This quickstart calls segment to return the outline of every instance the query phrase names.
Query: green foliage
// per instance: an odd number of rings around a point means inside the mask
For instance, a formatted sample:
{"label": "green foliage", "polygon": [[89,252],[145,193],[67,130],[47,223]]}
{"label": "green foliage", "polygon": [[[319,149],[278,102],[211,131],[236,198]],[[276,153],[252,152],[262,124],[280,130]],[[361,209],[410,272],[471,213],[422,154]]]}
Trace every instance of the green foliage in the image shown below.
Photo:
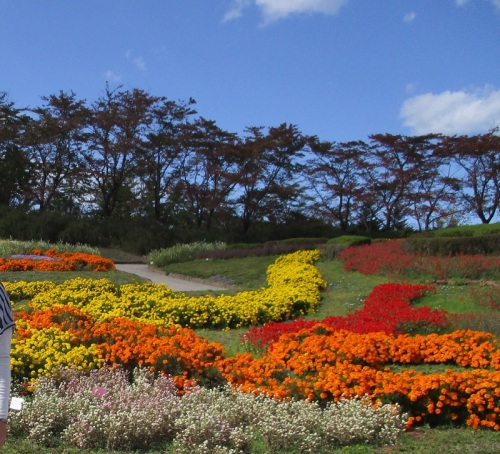
{"label": "green foliage", "polygon": [[277,241],[270,241],[263,243],[243,244],[241,243],[229,245],[224,249],[216,249],[209,251],[203,251],[196,254],[196,258],[213,259],[227,259],[251,257],[262,256],[275,256],[289,254],[301,250],[310,250],[320,248],[327,240],[323,238],[290,238],[292,239]]}
{"label": "green foliage", "polygon": [[454,227],[445,229],[440,229],[430,233],[435,237],[460,237],[479,236],[495,234],[500,234],[500,221],[499,223],[471,225]]}
{"label": "green foliage", "polygon": [[159,268],[163,267],[169,264],[188,261],[193,259],[197,253],[203,252],[224,249],[226,248],[226,244],[222,242],[209,243],[202,241],[198,242],[188,243],[182,244],[178,244],[171,247],[151,251],[147,257],[149,263]]}
{"label": "green foliage", "polygon": [[408,334],[412,336],[418,335],[422,335],[426,336],[432,334],[443,334],[448,331],[446,326],[441,327],[434,324],[432,324],[425,320],[421,320],[417,321],[409,321],[399,324],[396,329],[397,332]]}
{"label": "green foliage", "polygon": [[409,252],[422,253],[428,255],[441,255],[439,256],[465,254],[473,255],[477,254],[482,255],[500,255],[500,233],[493,233],[486,235],[478,235],[447,237],[449,236],[437,236],[433,238],[410,237],[405,240],[404,248]]}
{"label": "green foliage", "polygon": [[354,246],[367,245],[371,244],[371,239],[367,237],[355,235],[344,235],[330,239],[322,248],[322,258],[329,260],[334,260],[345,248]]}
{"label": "green foliage", "polygon": [[450,330],[458,330],[462,329],[486,332],[494,334],[500,340],[500,314],[496,311],[486,310],[480,313],[464,314],[455,315],[451,320],[450,325]]}
{"label": "green foliage", "polygon": [[54,244],[87,244],[93,247],[118,248],[136,254],[143,255],[156,248],[166,246],[171,240],[168,229],[156,220],[145,218],[103,218],[95,216],[77,217],[54,211],[41,212],[31,211],[27,213],[8,207],[2,207],[2,215],[0,219],[0,238],[9,238],[20,241],[30,241],[37,240]]}
{"label": "green foliage", "polygon": [[54,249],[59,252],[78,252],[99,255],[99,249],[83,244],[72,244],[59,242],[57,243],[52,243],[40,240],[38,241],[27,241],[5,240],[0,240],[0,257],[9,257],[16,254],[30,254],[33,250],[38,249],[44,251],[50,249]]}
{"label": "green foliage", "polygon": [[121,263],[141,263],[146,264],[146,256],[139,255],[124,251],[120,249],[114,248],[99,248],[99,253],[102,257],[107,258],[111,260],[116,264]]}
{"label": "green foliage", "polygon": [[304,237],[297,237],[295,238],[288,238],[283,240],[268,242],[265,244],[297,244],[315,246],[328,242],[328,238],[318,237],[312,237],[308,238]]}
{"label": "green foliage", "polygon": [[367,237],[363,236],[355,235],[341,235],[343,236],[336,237],[328,240],[327,244],[336,244],[346,246],[344,247],[371,244],[371,239]]}

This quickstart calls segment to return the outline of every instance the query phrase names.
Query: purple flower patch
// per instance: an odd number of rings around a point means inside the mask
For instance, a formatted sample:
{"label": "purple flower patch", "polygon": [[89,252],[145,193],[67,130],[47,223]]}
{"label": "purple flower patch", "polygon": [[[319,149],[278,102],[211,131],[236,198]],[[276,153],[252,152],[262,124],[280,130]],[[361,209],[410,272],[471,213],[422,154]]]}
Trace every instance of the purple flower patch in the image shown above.
{"label": "purple flower patch", "polygon": [[58,257],[52,257],[40,255],[26,255],[20,254],[18,255],[12,255],[11,258],[14,259],[19,259],[38,260],[57,261],[61,259]]}

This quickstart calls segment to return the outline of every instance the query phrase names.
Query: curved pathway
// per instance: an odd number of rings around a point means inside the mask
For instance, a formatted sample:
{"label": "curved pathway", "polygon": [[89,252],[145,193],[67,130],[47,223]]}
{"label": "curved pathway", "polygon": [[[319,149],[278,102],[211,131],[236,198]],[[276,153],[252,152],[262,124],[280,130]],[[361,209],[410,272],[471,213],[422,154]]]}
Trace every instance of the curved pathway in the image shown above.
{"label": "curved pathway", "polygon": [[174,277],[166,274],[162,271],[153,269],[145,264],[116,264],[116,268],[117,270],[133,274],[140,276],[154,283],[164,284],[174,291],[194,291],[217,290],[223,290],[223,287],[205,283],[199,280],[178,277]]}

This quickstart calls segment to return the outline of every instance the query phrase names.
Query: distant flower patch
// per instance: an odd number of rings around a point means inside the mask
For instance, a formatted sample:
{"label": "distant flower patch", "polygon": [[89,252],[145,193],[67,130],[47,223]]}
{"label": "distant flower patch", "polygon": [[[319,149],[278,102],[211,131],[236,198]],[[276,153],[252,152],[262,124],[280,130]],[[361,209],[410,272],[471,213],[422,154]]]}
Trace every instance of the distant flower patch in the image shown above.
{"label": "distant flower patch", "polygon": [[475,279],[495,279],[500,269],[500,258],[493,256],[476,255],[434,256],[406,252],[403,246],[403,242],[399,240],[392,240],[378,242],[367,245],[346,248],[339,256],[345,271],[357,271],[365,275],[382,275],[391,277],[400,276],[412,277],[416,275],[434,279],[448,279],[452,278]]}
{"label": "distant flower patch", "polygon": [[13,255],[9,258],[0,258],[0,271],[10,272],[15,271],[104,271],[115,270],[115,266],[113,262],[98,255],[76,252],[67,252],[59,253],[54,249],[50,249],[43,251],[39,249],[35,249],[28,254],[21,254]]}

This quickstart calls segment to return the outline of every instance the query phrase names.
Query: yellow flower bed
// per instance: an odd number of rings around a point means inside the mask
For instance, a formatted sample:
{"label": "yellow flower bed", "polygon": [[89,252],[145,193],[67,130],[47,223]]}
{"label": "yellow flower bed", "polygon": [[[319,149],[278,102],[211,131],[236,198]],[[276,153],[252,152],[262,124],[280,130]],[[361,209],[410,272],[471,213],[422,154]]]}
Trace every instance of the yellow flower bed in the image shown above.
{"label": "yellow flower bed", "polygon": [[32,282],[20,281],[15,282],[7,282],[3,283],[4,286],[8,293],[11,300],[14,301],[31,298],[40,293],[46,292],[55,288],[56,284],[50,281],[36,281]]}
{"label": "yellow flower bed", "polygon": [[[100,357],[99,349],[93,344],[88,347],[80,343],[80,340],[75,338],[73,334],[63,331],[55,327],[39,329],[30,328],[30,337],[16,336],[12,339],[11,360],[11,366],[13,374],[19,377],[36,378],[43,376],[50,376],[53,369],[62,366],[70,366],[79,370],[88,371],[102,366],[104,362]],[[22,332],[26,324],[21,320],[17,329]]]}
{"label": "yellow flower bed", "polygon": [[321,289],[327,286],[314,264],[321,254],[317,251],[300,251],[280,257],[267,270],[268,287],[255,291],[246,291],[233,295],[190,297],[183,293],[175,293],[162,284],[129,284],[116,286],[107,279],[98,280],[77,278],[58,285],[47,283],[6,283],[6,289],[14,299],[31,297],[30,306],[34,311],[57,305],[66,305],[78,308],[98,322],[108,321],[116,317],[122,317],[166,326],[175,325],[193,328],[207,327],[222,328],[236,328],[293,318],[316,310],[321,298]]}

